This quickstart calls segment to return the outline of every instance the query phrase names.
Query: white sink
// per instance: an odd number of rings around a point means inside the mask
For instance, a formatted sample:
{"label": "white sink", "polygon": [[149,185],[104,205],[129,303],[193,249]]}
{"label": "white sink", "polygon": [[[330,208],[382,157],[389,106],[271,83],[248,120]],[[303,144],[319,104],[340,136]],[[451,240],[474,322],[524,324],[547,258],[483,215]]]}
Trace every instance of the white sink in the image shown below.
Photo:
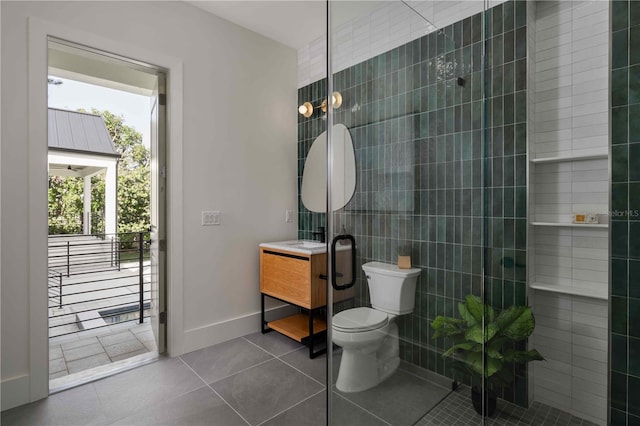
{"label": "white sink", "polygon": [[292,240],[288,241],[265,243],[260,244],[260,247],[266,248],[277,249],[288,251],[300,252],[306,254],[311,254],[324,253],[326,250],[326,243],[322,243],[317,241],[305,240]]}
{"label": "white sink", "polygon": [[313,249],[316,248],[323,248],[327,245],[326,244],[321,242],[304,240],[299,240],[295,241],[292,241],[287,243],[288,246],[292,246],[297,247]]}

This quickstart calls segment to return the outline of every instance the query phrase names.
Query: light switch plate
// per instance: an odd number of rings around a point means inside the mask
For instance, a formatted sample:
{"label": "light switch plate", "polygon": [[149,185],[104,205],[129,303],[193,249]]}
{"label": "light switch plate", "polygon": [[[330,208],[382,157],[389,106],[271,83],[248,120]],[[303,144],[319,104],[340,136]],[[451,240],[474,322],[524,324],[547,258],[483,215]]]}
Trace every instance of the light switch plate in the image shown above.
{"label": "light switch plate", "polygon": [[220,225],[221,216],[220,211],[202,211],[202,226],[205,226]]}
{"label": "light switch plate", "polygon": [[286,209],[285,212],[285,221],[288,222],[293,222],[293,214],[292,210]]}

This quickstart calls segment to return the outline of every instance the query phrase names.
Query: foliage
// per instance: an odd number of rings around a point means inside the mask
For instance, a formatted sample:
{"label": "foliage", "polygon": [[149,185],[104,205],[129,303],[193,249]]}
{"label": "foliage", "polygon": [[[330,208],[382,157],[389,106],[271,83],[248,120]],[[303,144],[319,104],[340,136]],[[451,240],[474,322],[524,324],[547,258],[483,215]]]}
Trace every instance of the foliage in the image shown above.
{"label": "foliage", "polygon": [[511,363],[517,364],[544,359],[537,350],[524,351],[515,349],[513,343],[525,341],[534,330],[535,320],[530,307],[513,305],[496,316],[494,309],[484,304],[477,296],[467,295],[464,303],[459,303],[458,307],[461,319],[439,316],[433,321],[432,326],[435,331],[433,338],[446,337],[455,342],[442,356],[451,357],[456,361],[455,367],[477,379],[484,377],[490,388],[507,386],[512,382]]}
{"label": "foliage", "polygon": [[[93,109],[92,113],[102,116],[116,149],[121,155],[118,165],[117,199],[118,211],[118,233],[146,231],[150,224],[150,150],[142,144],[142,135],[133,128],[125,124],[124,118],[110,112]],[[83,213],[83,179],[76,177],[56,177],[49,177],[49,234],[74,233],[82,233],[81,220]],[[104,175],[98,175],[91,178],[92,207],[93,217],[92,229],[94,233],[104,232],[104,196],[105,190]]]}
{"label": "foliage", "polygon": [[76,177],[69,177],[49,176],[49,183],[48,199],[49,207],[49,234],[60,234],[81,233],[81,218],[83,211],[83,202],[82,198],[83,188],[83,179]]}

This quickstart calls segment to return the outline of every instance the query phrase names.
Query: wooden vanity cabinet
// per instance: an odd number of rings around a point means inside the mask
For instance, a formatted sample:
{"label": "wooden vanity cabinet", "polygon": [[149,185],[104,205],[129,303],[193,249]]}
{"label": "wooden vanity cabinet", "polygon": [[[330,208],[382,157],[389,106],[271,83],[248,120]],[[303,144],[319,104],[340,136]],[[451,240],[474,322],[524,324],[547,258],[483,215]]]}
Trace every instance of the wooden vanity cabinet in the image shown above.
{"label": "wooden vanity cabinet", "polygon": [[[324,352],[325,350],[313,352],[313,339],[308,337],[326,332],[326,317],[322,309],[326,307],[327,302],[326,293],[328,284],[326,278],[326,253],[310,254],[260,247],[260,287],[262,303],[262,333],[272,330],[277,331],[295,340],[309,345],[312,358]],[[264,318],[264,299],[265,295],[302,308],[304,312],[273,321],[266,322]],[[342,291],[334,291],[334,302],[353,298],[353,289]]]}

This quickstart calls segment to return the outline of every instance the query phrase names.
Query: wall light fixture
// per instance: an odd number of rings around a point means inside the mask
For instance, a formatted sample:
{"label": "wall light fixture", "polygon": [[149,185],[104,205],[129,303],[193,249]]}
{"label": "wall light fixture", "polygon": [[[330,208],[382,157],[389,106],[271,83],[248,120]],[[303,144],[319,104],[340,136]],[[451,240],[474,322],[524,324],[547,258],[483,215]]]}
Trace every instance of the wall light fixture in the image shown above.
{"label": "wall light fixture", "polygon": [[[298,110],[300,114],[307,118],[311,117],[314,110],[320,108],[323,112],[327,112],[327,102],[325,99],[320,105],[315,107],[309,102],[305,102],[299,106]],[[338,92],[333,92],[331,97],[332,101],[332,107],[335,109],[339,108],[342,104],[342,95]]]}

